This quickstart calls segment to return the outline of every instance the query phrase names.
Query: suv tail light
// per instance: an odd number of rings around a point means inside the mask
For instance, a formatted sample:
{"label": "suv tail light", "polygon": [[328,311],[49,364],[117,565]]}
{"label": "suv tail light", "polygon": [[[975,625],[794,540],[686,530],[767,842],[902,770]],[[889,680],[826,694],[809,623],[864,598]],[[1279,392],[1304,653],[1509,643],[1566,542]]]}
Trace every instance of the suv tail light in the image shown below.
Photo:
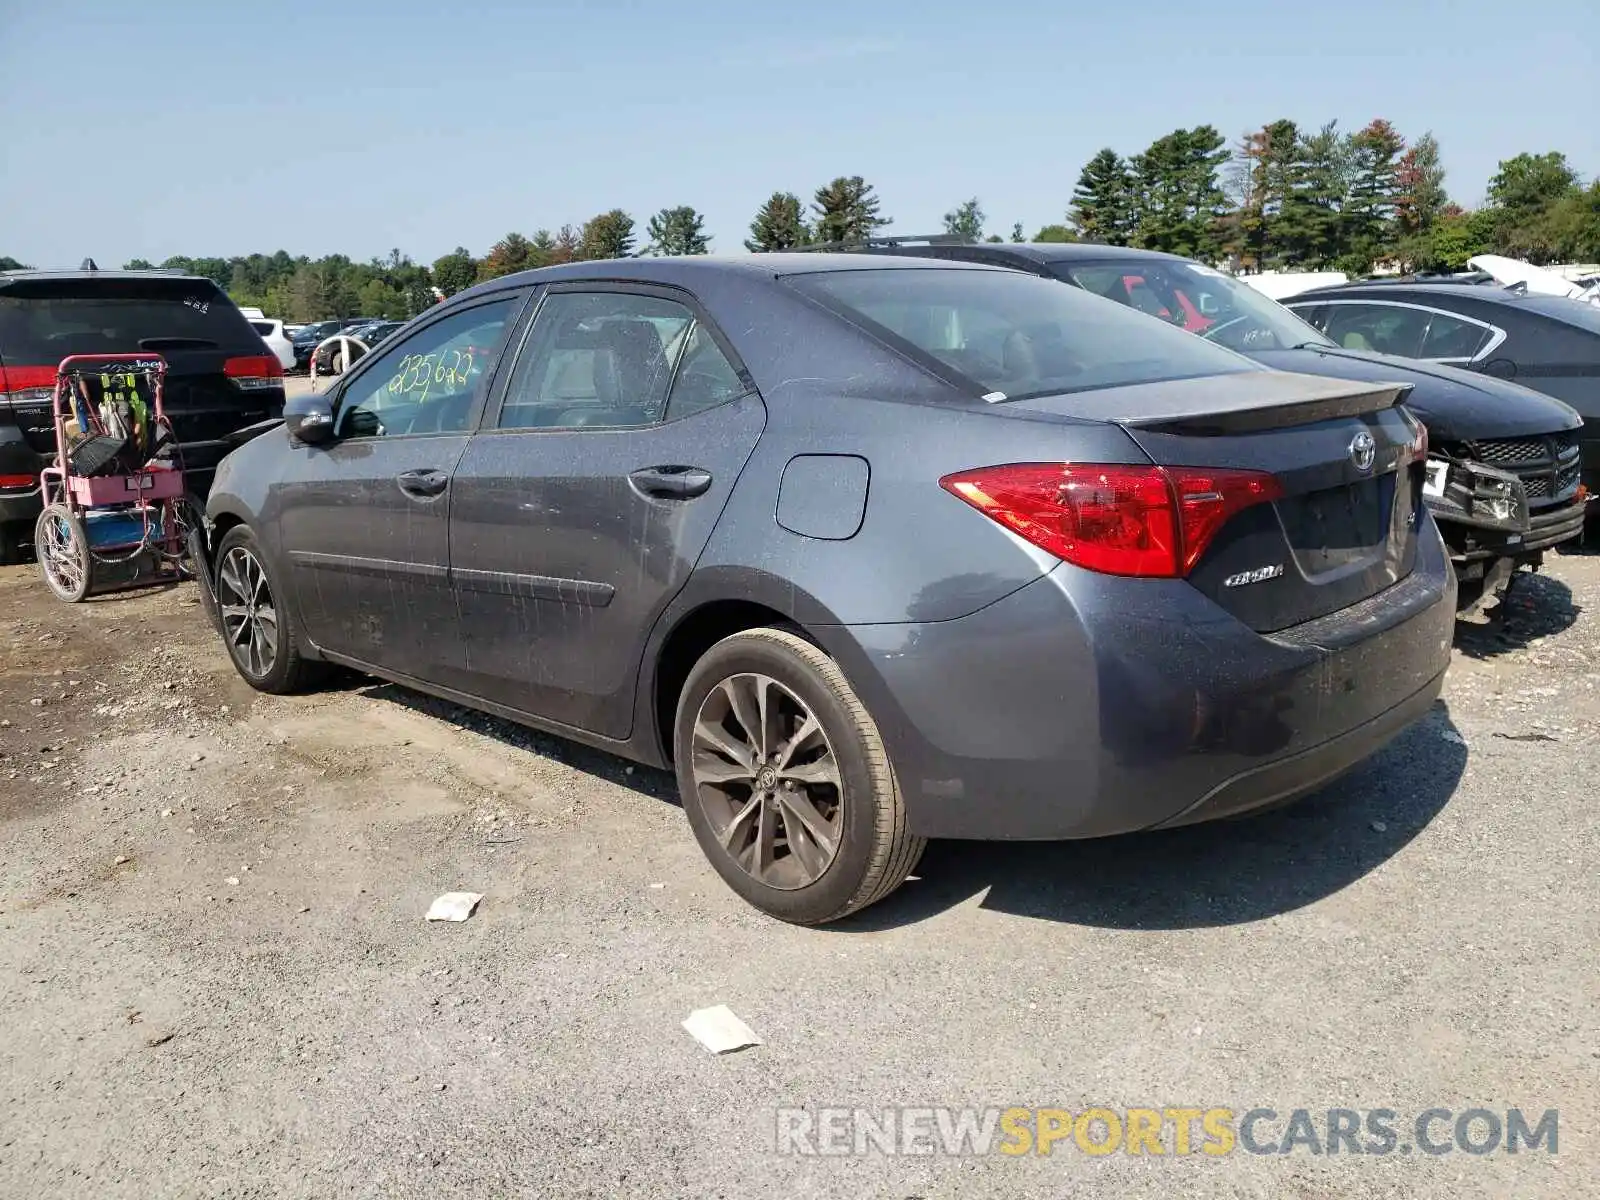
{"label": "suv tail light", "polygon": [[58,369],[53,366],[0,366],[0,408],[23,404],[48,403],[53,393]]}
{"label": "suv tail light", "polygon": [[943,477],[939,485],[1033,544],[1072,564],[1101,573],[1124,576],[1177,578],[1188,575],[1223,525],[1242,509],[1283,497],[1282,486],[1273,475],[1254,471],[1185,467],[1043,463],[1025,463],[974,469]]}
{"label": "suv tail light", "polygon": [[243,390],[254,390],[282,386],[283,369],[275,355],[229,357],[224,364],[224,374]]}

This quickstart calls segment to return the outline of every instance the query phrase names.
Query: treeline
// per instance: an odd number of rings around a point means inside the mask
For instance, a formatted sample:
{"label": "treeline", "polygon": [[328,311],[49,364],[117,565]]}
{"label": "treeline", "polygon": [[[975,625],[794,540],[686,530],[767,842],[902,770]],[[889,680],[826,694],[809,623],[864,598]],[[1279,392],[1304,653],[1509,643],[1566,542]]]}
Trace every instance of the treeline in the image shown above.
{"label": "treeline", "polygon": [[[1010,241],[1091,241],[1169,251],[1245,272],[1270,269],[1338,269],[1357,276],[1381,267],[1411,271],[1458,269],[1475,253],[1496,252],[1537,262],[1600,261],[1600,180],[1585,185],[1562,153],[1520,154],[1500,162],[1483,206],[1472,212],[1449,201],[1438,142],[1427,132],[1410,142],[1381,118],[1353,133],[1342,133],[1333,121],[1312,132],[1284,119],[1243,135],[1232,149],[1212,125],[1174,130],[1126,159],[1110,147],[1097,152],[1081,171],[1063,223],[1045,225],[1028,238],[1019,222],[1009,230]],[[482,280],[551,264],[649,254],[705,254],[712,244],[698,210],[683,205],[659,210],[640,232],[632,216],[616,208],[580,224],[505,235],[480,258],[462,246],[429,264],[415,263],[398,249],[362,264],[340,254],[314,260],[282,251],[229,258],[170,257],[159,266],[211,277],[236,300],[292,322],[359,315],[403,319]],[[744,247],[754,252],[863,241],[891,224],[872,185],[859,175],[838,177],[816,189],[808,205],[794,192],[775,191],[754,215]],[[943,215],[944,233],[999,243],[979,200],[971,197]],[[0,270],[23,265],[0,256]],[[136,258],[128,268],[153,266]]]}
{"label": "treeline", "polygon": [[1250,271],[1268,269],[1335,269],[1359,276],[1381,267],[1406,271],[1459,269],[1476,253],[1497,252],[1539,263],[1600,260],[1600,180],[1585,187],[1562,153],[1523,153],[1502,161],[1488,186],[1486,204],[1472,212],[1449,200],[1438,141],[1428,132],[1409,144],[1390,122],[1379,118],[1356,132],[1341,133],[1335,121],[1310,131],[1284,119],[1243,135],[1231,150],[1212,125],[1176,130],[1125,159],[1110,147],[1097,152],[1080,174],[1068,215],[1074,231],[1082,239],[1168,251]]}

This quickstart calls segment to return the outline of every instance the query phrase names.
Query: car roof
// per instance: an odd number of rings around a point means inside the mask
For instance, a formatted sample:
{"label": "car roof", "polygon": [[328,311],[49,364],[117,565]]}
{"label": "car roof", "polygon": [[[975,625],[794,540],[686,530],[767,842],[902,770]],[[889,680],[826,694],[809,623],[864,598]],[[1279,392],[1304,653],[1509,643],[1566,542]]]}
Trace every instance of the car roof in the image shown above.
{"label": "car roof", "polygon": [[545,267],[499,277],[474,286],[458,295],[482,295],[509,288],[567,281],[597,281],[655,283],[692,288],[694,282],[710,275],[729,274],[770,278],[837,271],[899,269],[938,269],[993,270],[991,265],[925,258],[860,255],[852,252],[829,253],[791,253],[775,252],[743,255],[712,255],[591,260]]}
{"label": "car roof", "polygon": [[[882,257],[915,256],[921,250],[927,250],[931,256],[967,253],[993,260],[1006,258],[1036,264],[1064,261],[1101,262],[1118,260],[1137,261],[1163,260],[1181,262],[1193,261],[1181,256],[1153,250],[1091,242],[1045,243],[940,242],[923,245],[912,243],[868,244],[847,253]],[[956,258],[945,261],[971,261]]]}
{"label": "car roof", "polygon": [[1516,303],[1524,297],[1503,288],[1466,281],[1431,281],[1369,281],[1316,287],[1287,298],[1284,303],[1296,302],[1309,297],[1335,298],[1342,295],[1391,295],[1395,293],[1413,293],[1420,297],[1456,297],[1465,296],[1493,303]]}

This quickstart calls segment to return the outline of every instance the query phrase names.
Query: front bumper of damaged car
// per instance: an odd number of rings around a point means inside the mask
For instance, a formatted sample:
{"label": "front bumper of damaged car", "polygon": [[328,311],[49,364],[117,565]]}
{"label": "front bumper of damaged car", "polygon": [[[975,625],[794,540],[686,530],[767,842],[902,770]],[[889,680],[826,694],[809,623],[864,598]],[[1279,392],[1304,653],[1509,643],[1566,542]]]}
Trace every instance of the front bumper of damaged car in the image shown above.
{"label": "front bumper of damaged car", "polygon": [[1482,595],[1501,594],[1519,568],[1540,568],[1544,550],[1583,535],[1586,505],[1585,489],[1578,485],[1554,500],[1530,501],[1524,480],[1516,474],[1466,458],[1435,452],[1426,463],[1424,499],[1440,528],[1459,582],[1479,588]]}

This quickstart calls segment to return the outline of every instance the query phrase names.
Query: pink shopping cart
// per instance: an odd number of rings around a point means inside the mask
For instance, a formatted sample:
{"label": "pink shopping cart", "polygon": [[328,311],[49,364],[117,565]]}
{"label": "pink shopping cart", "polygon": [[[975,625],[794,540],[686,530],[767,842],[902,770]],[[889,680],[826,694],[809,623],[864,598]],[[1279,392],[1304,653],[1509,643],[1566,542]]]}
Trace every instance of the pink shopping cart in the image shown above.
{"label": "pink shopping cart", "polygon": [[40,475],[44,507],[35,526],[35,548],[45,582],[60,599],[74,604],[95,591],[98,575],[102,591],[173,581],[191,575],[190,531],[199,528],[200,508],[186,490],[178,442],[163,408],[166,361],[156,354],[71,355],[58,364],[52,403],[58,456]]}

